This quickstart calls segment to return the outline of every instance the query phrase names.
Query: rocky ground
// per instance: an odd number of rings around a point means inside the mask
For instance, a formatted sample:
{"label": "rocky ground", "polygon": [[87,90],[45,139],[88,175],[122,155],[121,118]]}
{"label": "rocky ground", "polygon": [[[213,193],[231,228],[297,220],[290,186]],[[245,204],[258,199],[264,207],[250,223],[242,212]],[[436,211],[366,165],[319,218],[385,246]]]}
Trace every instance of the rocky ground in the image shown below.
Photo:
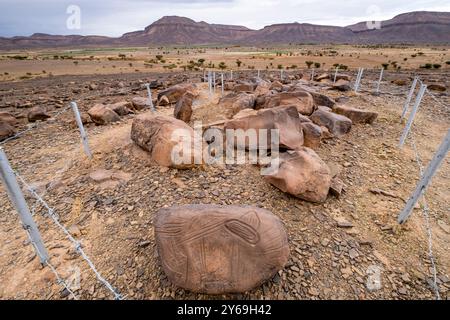
{"label": "rocky ground", "polygon": [[[339,139],[325,140],[316,152],[344,182],[345,190],[339,198],[330,196],[324,204],[312,204],[283,193],[263,180],[256,166],[201,167],[190,170],[169,169],[156,166],[145,152],[132,143],[129,132],[134,115],[124,116],[119,123],[104,126],[86,125],[94,158],[91,162],[83,155],[78,132],[70,110],[57,118],[51,118],[20,138],[8,142],[3,146],[14,168],[43,195],[60,217],[61,221],[81,243],[101,274],[129,299],[207,299],[226,298],[249,299],[432,299],[436,297],[430,286],[431,267],[422,210],[416,209],[408,224],[400,226],[395,221],[420,176],[410,144],[400,151],[397,147],[402,128],[399,118],[409,84],[398,86],[385,81],[381,91],[390,93],[377,96],[366,93],[325,91],[318,83],[316,89],[334,98],[342,98],[347,105],[378,112],[379,119],[372,125],[354,125],[351,132]],[[169,282],[161,268],[155,248],[152,219],[158,209],[174,204],[248,204],[268,209],[283,220],[289,233],[290,257],[287,266],[265,284],[246,294],[219,296],[198,295],[175,287]],[[86,111],[95,103],[112,103],[147,94],[142,83],[159,78],[166,85],[189,81],[199,83],[201,75],[129,74],[118,76],[67,76],[13,83],[0,83],[1,109],[17,115],[32,106],[45,105],[51,115],[55,113],[75,98],[82,111]],[[41,266],[4,191],[0,188],[0,299],[70,299],[68,293],[59,286],[50,270]],[[81,272],[81,280],[75,294],[82,299],[110,299],[113,295],[101,285],[64,235],[45,214],[44,209],[29,198],[29,206],[35,208],[35,216],[50,254],[52,263],[64,277],[70,277],[78,267]],[[433,249],[437,264],[440,293],[444,300],[448,298],[450,266],[449,251],[449,162],[447,158],[427,193],[433,233]],[[428,163],[446,131],[450,121],[450,112],[426,96],[414,126],[414,136],[424,162]],[[203,83],[202,92],[195,104],[193,119],[208,121],[220,120],[220,113],[215,106],[218,96],[209,99]],[[101,182],[93,180],[91,174],[99,169],[115,170],[115,177]],[[381,270],[381,288],[371,291],[367,284],[373,269]],[[363,82],[363,89],[372,89],[374,74]],[[173,108],[169,106],[157,109],[162,114],[173,114]],[[438,98],[448,105],[448,94],[443,94]]]}

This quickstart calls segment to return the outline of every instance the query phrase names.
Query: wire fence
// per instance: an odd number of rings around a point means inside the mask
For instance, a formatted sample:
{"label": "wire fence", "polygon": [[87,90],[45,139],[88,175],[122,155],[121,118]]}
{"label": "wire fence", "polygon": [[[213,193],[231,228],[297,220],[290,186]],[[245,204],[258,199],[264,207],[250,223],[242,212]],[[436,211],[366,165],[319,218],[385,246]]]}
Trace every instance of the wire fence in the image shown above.
{"label": "wire fence", "polygon": [[[80,242],[75,239],[65,226],[61,223],[57,214],[53,208],[43,199],[43,195],[39,195],[25,180],[18,172],[14,170],[15,176],[30,193],[36,199],[31,211],[32,215],[35,215],[36,207],[40,204],[45,208],[46,214],[65,235],[95,275],[98,281],[107,289],[108,289],[116,300],[121,300],[126,298],[119,293],[120,292],[102,276],[84,250]],[[383,76],[387,77],[388,73],[379,69],[370,70],[372,69],[363,70],[359,69],[353,88],[362,92],[376,92],[380,94],[393,95],[408,95],[402,89],[394,90],[391,88],[381,90],[380,85],[383,81]],[[433,252],[433,237],[430,219],[429,209],[424,192],[422,199],[422,211],[424,219],[424,223],[427,235],[428,249],[427,254],[430,260],[432,267],[432,277],[433,281],[432,288],[436,296],[436,299],[440,299],[439,287],[437,283],[437,273],[436,259]],[[255,74],[259,77],[263,76],[278,76],[282,80],[288,73],[281,70],[241,70],[228,73],[228,80]],[[43,263],[52,271],[59,285],[66,290],[73,299],[77,300],[78,298],[71,288],[67,281],[60,276],[55,267],[51,263],[49,258]],[[418,151],[414,136],[414,129],[409,133],[410,141],[419,170],[420,176],[424,175],[423,161]],[[32,126],[0,142],[0,147],[5,144],[20,137],[42,125],[45,122],[36,122]],[[448,110],[448,105],[441,101],[440,98],[433,93],[428,89],[426,89],[426,95],[435,101],[441,107]],[[364,72],[368,73],[380,74],[379,79],[363,82],[364,76]],[[71,108],[70,105],[56,113],[52,118],[57,118]],[[32,240],[28,229],[27,232],[28,236],[34,248],[38,251],[38,248]],[[351,70],[343,70],[342,73],[352,74],[356,71]],[[311,77],[314,77],[314,70],[308,69],[306,71],[311,73]],[[151,99],[151,93],[147,85],[149,99]],[[419,83],[423,85],[423,81],[418,77]],[[210,82],[211,72],[207,78]],[[295,70],[294,72],[299,72],[299,70]]]}

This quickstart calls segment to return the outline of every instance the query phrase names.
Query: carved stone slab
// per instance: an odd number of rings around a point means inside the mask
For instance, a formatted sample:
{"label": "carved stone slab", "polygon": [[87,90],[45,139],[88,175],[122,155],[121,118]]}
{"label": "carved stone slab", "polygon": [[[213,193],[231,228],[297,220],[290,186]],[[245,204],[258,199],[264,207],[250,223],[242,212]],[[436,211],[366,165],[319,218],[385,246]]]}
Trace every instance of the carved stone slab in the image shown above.
{"label": "carved stone slab", "polygon": [[265,209],[248,206],[188,205],[161,209],[157,212],[154,222],[156,243],[163,269],[173,284],[192,291],[211,294],[234,293],[243,292],[253,289],[269,279],[287,263],[289,252],[286,230],[280,219]]}

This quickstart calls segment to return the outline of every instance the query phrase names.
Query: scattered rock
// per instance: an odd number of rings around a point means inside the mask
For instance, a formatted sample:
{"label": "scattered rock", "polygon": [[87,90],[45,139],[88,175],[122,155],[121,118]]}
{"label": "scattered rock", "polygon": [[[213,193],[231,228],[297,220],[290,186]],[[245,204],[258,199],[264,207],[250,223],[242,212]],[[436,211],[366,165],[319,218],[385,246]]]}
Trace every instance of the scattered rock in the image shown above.
{"label": "scattered rock", "polygon": [[321,142],[322,132],[322,131],[321,127],[315,124],[308,119],[310,121],[308,122],[302,122],[301,125],[303,130],[304,142],[304,146],[309,148],[314,149],[318,148]]}
{"label": "scattered rock", "polygon": [[253,109],[255,105],[255,97],[254,95],[241,92],[242,93],[231,93],[221,98],[218,103],[220,107],[226,110],[226,114],[227,118],[231,119],[234,115],[245,109]]}
{"label": "scattered rock", "polygon": [[17,119],[9,113],[7,112],[0,112],[0,122],[4,122],[8,124],[13,127],[17,125]]}
{"label": "scattered rock", "polygon": [[346,80],[340,79],[336,81],[337,82],[333,84],[331,88],[332,90],[345,91],[350,91],[351,89],[350,82]]}
{"label": "scattered rock", "polygon": [[372,124],[377,118],[379,113],[358,109],[340,105],[333,107],[333,111],[338,114],[342,115],[348,118],[354,123],[367,123]]}
{"label": "scattered rock", "polygon": [[311,115],[314,110],[314,101],[312,96],[310,93],[303,91],[296,91],[292,92],[283,92],[272,95],[267,96],[265,102],[264,108],[271,108],[281,106],[294,106],[297,108],[298,112],[304,115]]}
{"label": "scattered rock", "polygon": [[183,121],[187,123],[189,123],[193,112],[192,107],[194,96],[191,92],[186,92],[178,101],[174,109],[174,114],[175,118]]}
{"label": "scattered rock", "polygon": [[[131,139],[139,146],[150,153],[151,158],[159,165],[172,168],[185,169],[195,166],[195,159],[200,159],[200,164],[202,159],[201,155],[202,149],[194,150],[194,130],[183,121],[171,117],[160,115],[155,115],[148,112],[136,117],[133,122],[131,132]],[[187,150],[178,151],[175,147],[180,147],[180,138],[184,141],[189,141],[192,143],[182,143],[187,146]],[[187,151],[185,154],[181,151]]]}
{"label": "scattered rock", "polygon": [[14,135],[16,132],[15,128],[10,125],[9,123],[2,121],[0,121],[0,141],[1,141],[9,137]]}
{"label": "scattered rock", "polygon": [[39,107],[34,107],[28,112],[27,117],[29,122],[44,121],[51,117],[43,108]]}
{"label": "scattered rock", "polygon": [[150,105],[149,98],[138,97],[134,97],[132,100],[132,105],[134,109],[139,111],[148,108],[150,108]]}
{"label": "scattered rock", "polygon": [[427,89],[434,91],[445,92],[447,89],[445,85],[444,84],[432,83],[434,84],[429,84],[427,87]]}
{"label": "scattered rock", "polygon": [[234,293],[245,292],[253,289],[272,277],[279,270],[285,266],[288,260],[289,250],[286,231],[280,219],[267,210],[255,207],[243,206],[189,205],[160,209],[156,214],[154,221],[156,243],[164,272],[173,284],[191,291],[212,294]]}
{"label": "scattered rock", "polygon": [[[294,150],[303,146],[303,134],[301,124],[298,117],[298,113],[296,107],[281,107],[265,110],[260,110],[257,114],[242,118],[230,120],[225,124],[224,129],[235,129],[233,130],[241,129],[245,131],[251,129],[255,130],[255,140],[252,146],[257,147],[259,146],[261,129],[266,129],[267,136],[266,141],[269,145],[271,140],[271,129],[279,129],[280,148]],[[249,139],[247,136],[244,141],[240,141],[240,139],[236,139],[235,144],[238,148],[249,148]],[[241,145],[242,142],[246,145]]]}
{"label": "scattered rock", "polygon": [[279,168],[272,168],[265,177],[267,181],[284,192],[291,194],[299,198],[307,201],[320,203],[325,201],[327,197],[331,183],[331,178],[330,171],[328,167],[313,150],[305,147],[302,147],[295,151],[290,151],[280,154],[280,163]]}
{"label": "scattered rock", "polygon": [[331,133],[335,136],[339,137],[350,132],[352,125],[352,121],[348,118],[344,116],[331,112],[327,111],[323,109],[318,109],[311,115],[310,119],[317,125],[326,127],[329,131]]}
{"label": "scattered rock", "polygon": [[90,109],[89,109],[88,113],[90,117],[93,122],[100,125],[104,125],[110,123],[120,121],[120,118],[118,114],[111,109],[102,104],[96,104]]}
{"label": "scattered rock", "polygon": [[172,104],[177,102],[185,93],[189,91],[195,96],[196,94],[196,90],[195,85],[191,84],[178,84],[160,92],[159,91],[158,98],[158,105],[164,105],[162,104],[161,103],[163,95],[167,98],[168,104]]}

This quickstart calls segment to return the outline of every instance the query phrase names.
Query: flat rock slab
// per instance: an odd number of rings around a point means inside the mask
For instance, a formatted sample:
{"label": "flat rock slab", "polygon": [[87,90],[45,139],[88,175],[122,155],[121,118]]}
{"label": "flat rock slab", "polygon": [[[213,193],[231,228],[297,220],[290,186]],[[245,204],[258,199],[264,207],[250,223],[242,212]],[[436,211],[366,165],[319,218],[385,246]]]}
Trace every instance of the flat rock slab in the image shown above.
{"label": "flat rock slab", "polygon": [[342,115],[352,120],[353,123],[365,123],[372,124],[378,117],[378,113],[354,108],[345,106],[333,106],[333,111],[338,114]]}
{"label": "flat rock slab", "polygon": [[154,221],[156,243],[164,272],[172,283],[187,290],[210,294],[238,293],[248,291],[253,289],[272,277],[287,264],[289,253],[288,240],[286,230],[280,219],[269,211],[256,207],[244,206],[188,205],[160,209],[156,214]]}

